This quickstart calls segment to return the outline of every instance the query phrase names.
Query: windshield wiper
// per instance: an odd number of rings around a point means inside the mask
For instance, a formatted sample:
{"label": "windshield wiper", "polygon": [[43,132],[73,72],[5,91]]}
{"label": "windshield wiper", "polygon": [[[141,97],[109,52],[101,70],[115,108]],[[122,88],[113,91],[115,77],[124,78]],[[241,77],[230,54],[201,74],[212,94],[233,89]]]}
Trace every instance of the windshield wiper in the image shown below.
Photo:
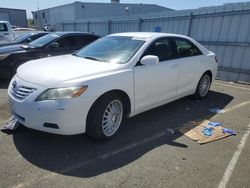
{"label": "windshield wiper", "polygon": [[89,56],[85,56],[87,57],[83,57],[83,58],[97,61],[102,61],[100,59],[93,57]]}

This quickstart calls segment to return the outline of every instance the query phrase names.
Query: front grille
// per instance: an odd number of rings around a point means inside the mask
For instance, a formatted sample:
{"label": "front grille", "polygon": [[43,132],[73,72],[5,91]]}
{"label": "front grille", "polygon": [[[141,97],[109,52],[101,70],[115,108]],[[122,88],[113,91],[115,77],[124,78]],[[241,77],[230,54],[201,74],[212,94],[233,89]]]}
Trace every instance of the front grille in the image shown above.
{"label": "front grille", "polygon": [[24,100],[33,93],[36,89],[37,88],[33,88],[25,86],[20,86],[16,87],[18,86],[14,87],[13,84],[10,90],[11,93],[14,98],[15,96],[15,98],[20,100]]}

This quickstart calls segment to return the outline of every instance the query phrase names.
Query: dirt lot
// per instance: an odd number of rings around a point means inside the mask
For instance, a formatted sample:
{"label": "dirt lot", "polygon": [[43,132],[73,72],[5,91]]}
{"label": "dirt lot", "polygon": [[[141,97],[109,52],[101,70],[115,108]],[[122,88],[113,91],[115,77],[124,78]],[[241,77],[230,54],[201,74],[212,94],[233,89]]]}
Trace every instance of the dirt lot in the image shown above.
{"label": "dirt lot", "polygon": [[[250,138],[248,138],[250,131],[250,86],[230,83],[216,80],[209,97],[201,101],[192,100],[188,97],[142,114],[128,120],[114,139],[104,143],[94,142],[84,135],[70,136],[59,136],[40,132],[21,127],[11,135],[0,133],[0,187],[101,187],[183,187],[234,187],[250,187],[250,167],[249,163],[250,155]],[[237,131],[237,135],[206,144],[200,145],[179,133],[171,134],[165,130],[172,128],[176,130],[193,122],[198,122],[205,119],[222,122],[224,126]],[[6,88],[8,83],[0,81],[0,121],[1,127],[10,115]],[[219,107],[227,111],[219,116],[209,112],[208,108]]]}

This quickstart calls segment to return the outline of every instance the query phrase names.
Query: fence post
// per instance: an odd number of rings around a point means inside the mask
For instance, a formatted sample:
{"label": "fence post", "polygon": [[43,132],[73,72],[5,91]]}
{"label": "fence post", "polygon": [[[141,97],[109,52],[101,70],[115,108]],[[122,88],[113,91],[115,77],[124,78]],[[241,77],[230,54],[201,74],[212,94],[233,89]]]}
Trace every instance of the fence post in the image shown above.
{"label": "fence post", "polygon": [[112,24],[111,20],[108,20],[108,34],[111,34],[111,24]]}
{"label": "fence post", "polygon": [[87,21],[87,31],[89,34],[90,30],[90,23],[91,22]]}
{"label": "fence post", "polygon": [[64,32],[65,27],[64,29],[64,23],[62,23],[62,29]]}
{"label": "fence post", "polygon": [[141,27],[142,21],[143,21],[141,17],[139,17],[139,22],[138,29],[139,33],[141,31]]}
{"label": "fence post", "polygon": [[76,31],[76,23],[74,21],[73,25],[74,27],[74,31]]}
{"label": "fence post", "polygon": [[188,26],[187,32],[187,36],[190,36],[191,32],[192,23],[193,17],[193,12],[191,12],[189,17]]}

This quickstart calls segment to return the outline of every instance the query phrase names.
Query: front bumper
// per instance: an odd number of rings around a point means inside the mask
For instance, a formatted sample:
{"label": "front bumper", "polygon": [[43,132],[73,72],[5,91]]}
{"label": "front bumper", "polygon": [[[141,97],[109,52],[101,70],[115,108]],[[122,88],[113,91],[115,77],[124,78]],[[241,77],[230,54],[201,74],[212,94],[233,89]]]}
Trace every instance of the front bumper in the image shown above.
{"label": "front bumper", "polygon": [[[12,80],[8,89],[10,107],[13,115],[17,118],[20,123],[29,128],[51,133],[65,135],[71,135],[83,133],[86,131],[86,121],[88,112],[95,99],[89,98],[79,97],[71,99],[55,100],[39,101],[35,101],[40,94],[48,88],[28,82],[27,82],[16,76]],[[32,93],[24,100],[17,99],[11,92],[11,87],[14,80],[15,80],[18,86],[24,85],[27,87],[36,88],[36,90]]]}

